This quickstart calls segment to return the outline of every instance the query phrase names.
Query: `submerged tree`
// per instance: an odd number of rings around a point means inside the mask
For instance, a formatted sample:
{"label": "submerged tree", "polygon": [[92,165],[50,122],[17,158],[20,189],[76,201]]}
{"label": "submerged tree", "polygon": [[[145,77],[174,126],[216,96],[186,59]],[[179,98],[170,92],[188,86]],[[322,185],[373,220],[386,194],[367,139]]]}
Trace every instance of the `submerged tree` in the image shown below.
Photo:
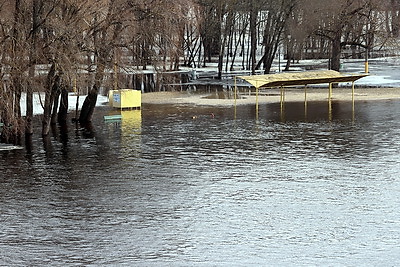
{"label": "submerged tree", "polygon": [[2,137],[3,141],[10,143],[20,143],[24,128],[24,122],[22,118],[20,105],[22,94],[25,88],[26,80],[24,73],[27,69],[27,51],[26,47],[28,47],[27,42],[29,31],[28,21],[29,12],[25,3],[23,0],[16,0],[14,1],[4,1],[0,3],[1,8],[0,10],[1,14],[0,18],[1,22],[1,37],[2,51],[1,56],[2,88],[0,88],[2,101],[4,101],[0,111],[1,119],[5,126],[3,129]]}
{"label": "submerged tree", "polygon": [[106,69],[114,64],[115,49],[121,48],[124,50],[133,51],[133,63],[140,64],[144,70],[148,65],[153,65],[157,66],[160,62],[165,62],[162,58],[169,58],[171,64],[176,65],[170,69],[178,69],[180,57],[183,55],[183,27],[179,25],[181,21],[190,10],[191,2],[187,0],[176,1],[173,3],[169,1],[159,1],[155,5],[153,1],[147,0],[140,0],[134,1],[120,0],[118,1],[106,1],[103,5],[106,9],[94,15],[89,31],[85,38],[86,43],[93,49],[96,60],[96,67],[94,83],[87,96],[83,104],[79,119],[80,123],[86,123],[92,120],[93,113],[97,100],[97,96],[101,87]]}
{"label": "submerged tree", "polygon": [[83,104],[79,119],[79,122],[83,123],[87,123],[91,121],[96,103],[98,94],[101,86],[107,65],[110,61],[111,54],[121,32],[122,32],[123,26],[121,19],[124,17],[118,12],[127,8],[118,1],[104,1],[104,5],[102,9],[96,10],[97,11],[91,19],[90,26],[91,26],[85,40],[88,46],[92,48],[96,59],[96,68],[95,72],[94,83],[87,96]]}

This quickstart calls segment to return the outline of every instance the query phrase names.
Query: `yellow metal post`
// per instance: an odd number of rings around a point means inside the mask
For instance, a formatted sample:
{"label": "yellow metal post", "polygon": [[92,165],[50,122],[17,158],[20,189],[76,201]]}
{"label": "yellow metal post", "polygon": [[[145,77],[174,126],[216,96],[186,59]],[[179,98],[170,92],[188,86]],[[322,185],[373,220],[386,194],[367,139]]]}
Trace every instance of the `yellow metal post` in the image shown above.
{"label": "yellow metal post", "polygon": [[367,59],[365,62],[365,73],[369,73],[369,63]]}
{"label": "yellow metal post", "polygon": [[285,108],[284,104],[285,100],[285,91],[283,86],[280,87],[281,97],[281,121],[284,121],[285,115]]}
{"label": "yellow metal post", "polygon": [[234,119],[238,118],[237,117],[237,78],[235,75],[234,80]]}
{"label": "yellow metal post", "polygon": [[304,88],[305,94],[305,99],[304,97],[305,101],[305,107],[307,104],[307,85],[305,85],[305,90]]}
{"label": "yellow metal post", "polygon": [[329,119],[331,122],[332,118],[332,83],[329,83],[329,89],[328,104]]}
{"label": "yellow metal post", "polygon": [[236,108],[237,100],[237,78],[235,75],[234,80],[234,104]]}
{"label": "yellow metal post", "polygon": [[355,83],[353,80],[352,85],[352,118],[354,122],[355,119]]}
{"label": "yellow metal post", "polygon": [[259,106],[259,101],[258,97],[259,93],[259,87],[256,87],[256,118],[258,121]]}
{"label": "yellow metal post", "polygon": [[305,90],[304,103],[305,113],[305,117],[307,117],[307,104],[308,106],[307,99],[307,85],[305,85]]}

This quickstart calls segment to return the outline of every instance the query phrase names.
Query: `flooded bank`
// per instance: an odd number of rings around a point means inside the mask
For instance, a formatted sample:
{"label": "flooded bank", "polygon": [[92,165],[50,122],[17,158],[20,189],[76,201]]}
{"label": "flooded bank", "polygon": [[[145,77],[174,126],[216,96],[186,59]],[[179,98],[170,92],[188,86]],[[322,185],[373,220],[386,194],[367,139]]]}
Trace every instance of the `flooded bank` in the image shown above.
{"label": "flooded bank", "polygon": [[52,137],[44,141],[38,136],[33,137],[32,151],[0,151],[0,264],[9,266],[30,265],[84,265],[167,266],[332,265],[400,265],[400,220],[400,202],[398,196],[400,189],[400,101],[358,102],[353,115],[351,102],[334,102],[331,117],[326,101],[309,103],[306,113],[302,103],[286,103],[283,113],[278,103],[261,105],[256,119],[254,105],[243,105],[236,107],[210,106],[144,104],[142,111],[124,111],[121,121],[108,123],[102,117],[113,112],[107,108],[97,108],[92,132],[69,125],[66,133],[54,132]]}

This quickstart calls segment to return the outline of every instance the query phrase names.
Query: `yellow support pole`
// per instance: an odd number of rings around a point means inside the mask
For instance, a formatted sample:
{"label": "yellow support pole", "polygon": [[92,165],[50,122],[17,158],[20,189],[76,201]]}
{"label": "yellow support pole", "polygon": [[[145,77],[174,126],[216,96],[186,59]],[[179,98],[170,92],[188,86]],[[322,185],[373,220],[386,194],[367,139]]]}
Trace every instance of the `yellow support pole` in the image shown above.
{"label": "yellow support pole", "polygon": [[258,121],[259,107],[259,98],[258,100],[259,96],[258,98],[259,92],[259,87],[256,87],[256,118]]}
{"label": "yellow support pole", "polygon": [[285,108],[284,104],[285,100],[285,91],[283,86],[280,87],[281,95],[281,120],[283,123],[285,116]]}
{"label": "yellow support pole", "polygon": [[304,103],[305,113],[305,117],[307,117],[307,109],[308,105],[307,100],[307,85],[305,85],[305,90]]}
{"label": "yellow support pole", "polygon": [[305,101],[305,105],[307,105],[307,85],[305,85],[305,99],[304,97]]}
{"label": "yellow support pole", "polygon": [[367,59],[365,62],[365,73],[369,73],[369,63]]}
{"label": "yellow support pole", "polygon": [[355,118],[355,83],[353,80],[352,85],[352,119],[354,122]]}
{"label": "yellow support pole", "polygon": [[236,107],[237,99],[237,78],[235,75],[234,80],[234,103]]}
{"label": "yellow support pole", "polygon": [[328,98],[329,114],[329,118],[331,121],[332,109],[332,104],[331,106],[332,102],[332,83],[329,83],[329,89]]}
{"label": "yellow support pole", "polygon": [[237,117],[237,78],[235,75],[234,80],[234,119],[238,118]]}

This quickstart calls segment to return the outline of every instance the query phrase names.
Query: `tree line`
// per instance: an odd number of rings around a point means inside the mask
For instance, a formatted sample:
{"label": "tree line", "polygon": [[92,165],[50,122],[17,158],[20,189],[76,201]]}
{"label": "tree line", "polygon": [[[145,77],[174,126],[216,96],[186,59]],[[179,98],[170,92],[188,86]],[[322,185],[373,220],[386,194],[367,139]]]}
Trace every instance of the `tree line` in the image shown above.
{"label": "tree line", "polygon": [[[161,87],[168,77],[162,73],[179,70],[179,66],[204,67],[214,61],[218,67],[218,78],[222,78],[223,73],[235,70],[247,70],[254,74],[258,71],[269,73],[278,51],[285,50],[287,71],[290,67],[292,60],[309,57],[330,59],[330,69],[339,70],[342,50],[349,47],[352,57],[366,57],[373,48],[395,47],[400,31],[400,0],[245,0],[178,0],[174,1],[162,0],[0,0],[0,119],[4,124],[1,136],[3,142],[18,143],[24,133],[30,136],[33,132],[33,92],[43,92],[42,136],[47,136],[53,123],[65,124],[67,119],[68,94],[73,88],[86,88],[84,104],[77,119],[82,124],[91,122],[100,88],[110,86],[104,83],[109,75],[117,75],[116,68],[123,70],[131,69],[138,73],[149,68],[158,73],[156,84]],[[23,94],[26,98],[26,114],[22,117],[20,105]]]}

